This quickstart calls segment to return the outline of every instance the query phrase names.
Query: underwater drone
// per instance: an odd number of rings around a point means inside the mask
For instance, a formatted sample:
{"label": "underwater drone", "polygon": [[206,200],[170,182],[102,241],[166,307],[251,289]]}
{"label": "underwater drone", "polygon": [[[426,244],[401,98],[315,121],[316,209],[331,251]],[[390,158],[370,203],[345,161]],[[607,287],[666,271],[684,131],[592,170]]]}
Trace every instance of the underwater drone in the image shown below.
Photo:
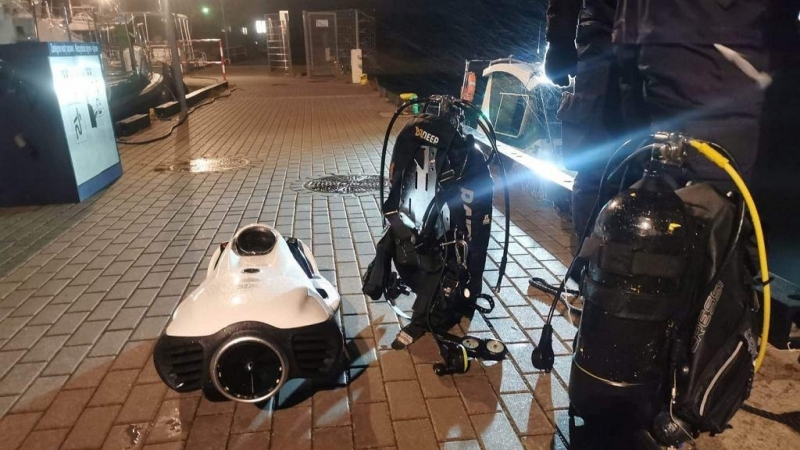
{"label": "underwater drone", "polygon": [[277,230],[266,225],[254,224],[239,229],[230,241],[220,245],[211,257],[205,280],[177,307],[165,332],[157,342],[154,353],[155,367],[162,380],[174,391],[185,392],[202,389],[211,396],[217,392],[228,399],[241,402],[258,403],[273,397],[288,379],[297,378],[328,380],[338,377],[345,359],[343,332],[335,319],[341,297],[331,283],[321,276],[310,250],[299,239],[283,238]]}

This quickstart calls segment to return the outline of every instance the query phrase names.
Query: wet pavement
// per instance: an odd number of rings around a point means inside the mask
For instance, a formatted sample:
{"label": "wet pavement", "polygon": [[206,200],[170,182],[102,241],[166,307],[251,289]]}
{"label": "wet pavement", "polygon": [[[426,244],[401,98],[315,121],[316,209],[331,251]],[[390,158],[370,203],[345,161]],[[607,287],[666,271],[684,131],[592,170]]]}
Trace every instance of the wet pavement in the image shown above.
{"label": "wet pavement", "polygon": [[[239,88],[229,97],[196,111],[171,137],[143,146],[120,146],[124,175],[114,185],[81,204],[0,209],[0,449],[336,449],[340,448],[459,449],[566,448],[570,348],[575,329],[568,317],[556,317],[556,366],[552,374],[539,373],[530,364],[530,352],[539,335],[548,305],[546,296],[527,287],[531,275],[555,282],[570,259],[570,230],[547,203],[535,200],[520,186],[513,199],[511,258],[497,307],[489,316],[495,332],[480,318],[465,326],[473,335],[499,337],[507,343],[511,356],[502,363],[474,364],[467,375],[436,377],[431,367],[440,357],[430,337],[401,352],[388,347],[399,329],[398,318],[386,302],[372,302],[360,294],[360,275],[371,260],[382,223],[375,193],[344,194],[312,193],[303,186],[314,178],[330,175],[377,175],[382,140],[392,107],[370,87],[352,86],[333,80],[311,83],[304,79],[266,76],[259,68],[233,68],[230,79]],[[341,317],[350,349],[354,349],[353,374],[360,374],[347,387],[294,397],[282,392],[280,401],[261,407],[230,402],[213,403],[197,394],[178,394],[167,389],[153,370],[152,349],[179,300],[201,282],[215,244],[228,240],[239,226],[259,221],[275,225],[284,234],[301,238],[312,247],[323,274],[337,285],[343,297]],[[750,403],[778,413],[800,409],[797,353],[770,351]],[[800,437],[787,428],[741,411],[733,420],[734,429],[714,438],[702,438],[697,445],[701,449],[800,448]],[[495,283],[502,239],[502,215],[496,214],[485,281]],[[193,170],[201,158],[228,158],[223,166],[212,166],[213,171]],[[130,139],[147,139],[171,126],[162,124]],[[407,311],[414,299],[404,298],[399,305]]]}

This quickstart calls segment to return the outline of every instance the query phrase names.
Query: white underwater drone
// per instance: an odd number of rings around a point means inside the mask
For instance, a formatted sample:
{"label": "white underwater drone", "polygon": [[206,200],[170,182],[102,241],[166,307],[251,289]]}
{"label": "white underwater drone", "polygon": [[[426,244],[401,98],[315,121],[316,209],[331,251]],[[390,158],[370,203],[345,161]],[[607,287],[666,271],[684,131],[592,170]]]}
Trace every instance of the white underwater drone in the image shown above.
{"label": "white underwater drone", "polygon": [[184,392],[202,389],[210,393],[217,391],[230,400],[253,403],[265,401],[276,394],[289,378],[330,379],[337,376],[345,359],[343,333],[335,317],[340,304],[340,296],[331,283],[321,276],[310,250],[299,239],[283,238],[276,229],[261,224],[247,225],[237,231],[229,242],[221,244],[210,260],[206,278],[176,309],[168,326],[154,348],[154,361],[159,376],[173,391]]}

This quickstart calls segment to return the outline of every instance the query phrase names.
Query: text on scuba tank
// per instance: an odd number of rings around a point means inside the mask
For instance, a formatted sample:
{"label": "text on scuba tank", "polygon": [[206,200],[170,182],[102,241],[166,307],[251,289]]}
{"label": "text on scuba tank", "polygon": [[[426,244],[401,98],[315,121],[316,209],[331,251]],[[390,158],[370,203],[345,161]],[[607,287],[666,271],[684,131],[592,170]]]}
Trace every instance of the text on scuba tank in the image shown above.
{"label": "text on scuba tank", "polygon": [[717,282],[714,288],[705,301],[703,309],[700,313],[697,326],[692,344],[691,352],[693,353],[697,350],[710,323],[714,312],[724,287],[724,284],[721,280]]}
{"label": "text on scuba tank", "polygon": [[464,205],[465,212],[466,216],[466,223],[467,229],[469,236],[472,236],[472,210],[471,205],[474,199],[474,191],[466,189],[462,187],[461,190],[461,199]]}
{"label": "text on scuba tank", "polygon": [[420,138],[434,145],[436,145],[439,141],[439,137],[436,136],[424,130],[419,127],[415,126],[415,136]]}

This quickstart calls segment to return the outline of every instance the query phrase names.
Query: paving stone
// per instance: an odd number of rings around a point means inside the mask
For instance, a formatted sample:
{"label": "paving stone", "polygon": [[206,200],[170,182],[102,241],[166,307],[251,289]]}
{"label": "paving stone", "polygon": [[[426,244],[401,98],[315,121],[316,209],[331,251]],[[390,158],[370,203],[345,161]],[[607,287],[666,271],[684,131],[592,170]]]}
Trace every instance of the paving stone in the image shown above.
{"label": "paving stone", "polygon": [[438,450],[439,448],[430,420],[426,419],[402,421],[394,421],[394,426],[398,450]]}
{"label": "paving stone", "polygon": [[384,381],[415,380],[417,376],[415,368],[411,358],[407,350],[385,350],[378,353]]}
{"label": "paving stone", "polygon": [[[116,425],[112,427],[107,436],[103,446],[103,450],[139,450],[143,448],[145,443],[145,437],[149,429],[149,424],[145,423],[140,423],[136,424],[130,424]],[[181,441],[181,449],[183,444]]]}
{"label": "paving stone", "polygon": [[342,295],[342,300],[341,307],[344,314],[367,314],[367,307],[364,295]]}
{"label": "paving stone", "polygon": [[159,317],[147,317],[142,320],[130,338],[132,340],[142,340],[157,339],[162,333],[169,319],[169,316],[163,316]]}
{"label": "paving stone", "polygon": [[476,437],[475,433],[469,421],[468,415],[460,398],[454,397],[450,398],[428,399],[427,403],[436,436],[439,441],[472,439]]}
{"label": "paving stone", "polygon": [[146,312],[147,308],[143,307],[138,308],[123,308],[117,315],[107,328],[108,331],[125,329],[132,330],[137,326],[139,322]]}
{"label": "paving stone", "polygon": [[302,407],[298,406],[292,408],[279,410],[275,412],[273,419],[273,428],[271,440],[271,449],[291,450],[298,449],[311,449],[312,408],[308,407]]}
{"label": "paving stone", "polygon": [[10,315],[13,317],[26,317],[33,316],[40,312],[52,299],[51,295],[46,297],[32,297],[27,300]]}
{"label": "paving stone", "polygon": [[544,321],[532,307],[528,306],[519,306],[515,307],[508,307],[509,312],[523,328],[527,329],[542,328],[544,325]]}
{"label": "paving stone", "polygon": [[314,450],[348,450],[353,448],[353,433],[352,428],[348,426],[349,427],[342,427],[315,429],[313,433],[313,446]]}
{"label": "paving stone", "polygon": [[78,420],[62,447],[63,450],[74,450],[88,448],[100,448],[112,426],[121,406],[111,406],[88,408],[82,412]]}
{"label": "paving stone", "polygon": [[216,402],[208,400],[206,397],[202,397],[197,413],[198,416],[209,415],[230,414],[234,414],[236,403],[232,402]]}
{"label": "paving stone", "polygon": [[384,350],[391,349],[391,345],[400,331],[400,328],[398,324],[386,324],[382,325],[374,326],[374,333],[379,349]]}
{"label": "paving stone", "polygon": [[104,300],[100,302],[87,319],[89,321],[110,320],[114,318],[125,302],[124,300]]}
{"label": "paving stone", "polygon": [[131,334],[131,330],[122,330],[118,331],[106,331],[97,342],[88,356],[113,356],[117,355],[125,344],[129,335]]}
{"label": "paving stone", "polygon": [[16,290],[10,293],[0,302],[0,306],[4,308],[16,308],[23,304],[28,299],[36,292],[32,288],[27,290]]}
{"label": "paving stone", "polygon": [[84,286],[88,287],[90,285],[99,277],[102,272],[102,269],[88,270],[90,269],[82,269],[70,282],[70,286]]}
{"label": "paving stone", "polygon": [[512,450],[517,449],[522,450],[522,446],[518,437],[504,413],[495,413],[493,414],[487,414],[475,415],[470,417],[472,424],[479,436],[479,439],[485,448],[499,448]]}
{"label": "paving stone", "polygon": [[536,436],[525,436],[521,438],[522,444],[526,450],[565,450],[568,448],[563,445],[560,438],[556,435],[540,435]]}
{"label": "paving stone", "polygon": [[432,335],[426,334],[412,345],[408,348],[415,364],[420,364],[424,363],[429,364],[437,363],[441,362],[441,357],[439,349]]}
{"label": "paving stone", "polygon": [[36,429],[41,430],[45,429],[70,428],[75,424],[79,417],[79,411],[82,411],[88,402],[92,394],[92,389],[83,389],[79,390],[63,390],[59,392],[45,414],[37,424]]}
{"label": "paving stone", "polygon": [[500,393],[519,392],[527,391],[528,387],[513,362],[506,358],[504,361],[498,362],[484,361],[483,365],[484,371],[495,391]]}
{"label": "paving stone", "polygon": [[452,376],[440,376],[436,375],[431,364],[420,364],[416,366],[417,375],[424,398],[456,397],[459,395],[454,383]]}
{"label": "paving stone", "polygon": [[87,286],[67,286],[56,295],[50,304],[71,304],[75,302],[85,290],[86,290]]}
{"label": "paving stone", "polygon": [[107,373],[89,403],[89,406],[122,405],[127,398],[139,374],[139,370],[133,369],[134,370],[113,371]]}
{"label": "paving stone", "polygon": [[314,428],[342,426],[351,424],[347,390],[335,389],[333,390],[322,390],[313,395],[313,424]]}
{"label": "paving stone", "polygon": [[273,413],[270,406],[263,408],[253,404],[245,403],[237,403],[231,429],[231,434],[250,433],[254,433],[267,432],[271,430],[271,426]]}
{"label": "paving stone", "polygon": [[171,279],[167,280],[160,291],[159,296],[175,296],[180,297],[184,295],[189,283],[188,277],[184,278],[176,279]]}
{"label": "paving stone", "polygon": [[199,400],[199,397],[187,397],[177,399],[165,400],[160,407],[152,427],[147,436],[147,444],[175,441],[184,440],[189,436],[189,432],[194,419]]}
{"label": "paving stone", "polygon": [[486,377],[477,376],[475,377],[455,377],[456,386],[465,404],[467,411],[470,415],[478,414],[497,411],[501,409],[497,398],[493,390],[491,385]]}
{"label": "paving stone", "polygon": [[130,281],[128,282],[117,282],[108,292],[105,297],[105,299],[110,300],[116,299],[123,300],[127,300],[132,296],[138,285],[138,282],[134,281]]}
{"label": "paving stone", "polygon": [[352,406],[352,416],[355,448],[385,447],[390,446],[395,444],[395,438],[389,411],[388,403],[370,403],[368,404],[356,404]]}
{"label": "paving stone", "polygon": [[62,347],[64,343],[69,337],[65,335],[61,335],[59,336],[46,336],[41,338],[26,354],[22,361],[23,362],[45,362],[51,360],[54,356]]}
{"label": "paving stone", "polygon": [[20,446],[34,427],[42,414],[40,413],[27,413],[25,414],[14,414],[5,416],[0,422],[0,436],[2,436],[2,442],[3,448],[16,449]]}
{"label": "paving stone", "polygon": [[353,379],[348,387],[350,398],[352,403],[362,403],[385,402],[386,396],[380,367],[369,367],[367,368],[360,368],[357,370],[351,370]]}
{"label": "paving stone", "polygon": [[0,417],[3,417],[11,408],[18,399],[18,396],[0,396]]}
{"label": "paving stone", "polygon": [[20,448],[26,450],[58,450],[70,431],[70,429],[64,428],[63,429],[43,430],[31,432],[22,444]]}
{"label": "paving stone", "polygon": [[152,355],[150,356],[147,361],[144,367],[141,371],[137,379],[136,384],[140,384],[157,383],[162,381],[157,372],[155,368]]}
{"label": "paving stone", "polygon": [[0,339],[11,339],[19,330],[23,328],[30,319],[25,317],[21,318],[7,318],[0,322]]}
{"label": "paving stone", "polygon": [[38,326],[26,326],[16,333],[13,338],[8,341],[3,347],[3,351],[12,350],[25,350],[30,349],[49,328],[47,325],[42,325]]}
{"label": "paving stone", "polygon": [[166,386],[162,383],[147,384],[134,386],[131,392],[117,418],[115,423],[125,423],[150,422],[155,416],[158,410],[163,396],[166,390]]}
{"label": "paving stone", "polygon": [[251,433],[235,435],[231,435],[228,442],[227,450],[264,450],[269,448],[270,442],[270,433]]}
{"label": "paving stone", "polygon": [[400,381],[396,382],[388,382],[385,384],[391,412],[391,416],[393,420],[402,420],[428,417],[428,413],[419,384],[415,381]]}
{"label": "paving stone", "polygon": [[185,448],[188,450],[212,450],[224,448],[227,444],[232,414],[218,415],[198,417],[193,422],[187,443]]}
{"label": "paving stone", "polygon": [[67,381],[68,376],[56,376],[54,377],[41,377],[36,379],[19,399],[14,406],[12,412],[16,413],[25,412],[30,412],[45,411],[50,405],[55,398],[61,388]]}
{"label": "paving stone", "polygon": [[33,325],[51,325],[55,323],[69,307],[69,304],[51,304],[46,306],[35,315],[28,324]]}
{"label": "paving stone", "polygon": [[94,322],[85,322],[74,332],[72,336],[67,342],[66,346],[92,345],[96,342],[109,322],[110,321],[98,321]]}
{"label": "paving stone", "polygon": [[143,280],[150,270],[151,265],[144,267],[137,267],[135,266],[127,270],[120,280],[122,282],[140,282]]}
{"label": "paving stone", "polygon": [[22,394],[37,377],[44,367],[46,363],[29,363],[25,364],[15,364],[6,374],[0,383],[0,396],[8,396]]}
{"label": "paving stone", "polygon": [[104,295],[103,293],[83,293],[72,305],[68,311],[72,313],[75,312],[82,312],[93,311],[101,301]]}
{"label": "paving stone", "polygon": [[375,341],[372,339],[354,339],[347,342],[347,350],[351,357],[351,366],[369,366],[377,361],[377,355],[375,345]]}
{"label": "paving stone", "polygon": [[376,301],[370,301],[368,306],[369,308],[370,323],[373,325],[387,324],[394,323],[398,323],[397,315],[388,302],[384,301],[374,302]]}
{"label": "paving stone", "polygon": [[348,315],[344,316],[343,320],[345,331],[346,338],[369,338],[373,337],[373,334],[368,315],[358,314],[360,315]]}
{"label": "paving stone", "polygon": [[532,389],[534,397],[544,410],[549,411],[555,409],[565,409],[569,407],[569,397],[567,391],[558,379],[551,374],[540,373],[530,374],[525,376]]}
{"label": "paving stone", "polygon": [[[82,360],[83,356],[72,359],[69,363],[74,366],[80,364],[76,369],[72,369],[74,372],[67,383],[66,388],[72,389],[89,388],[93,388],[99,386],[106,373],[110,367],[114,357],[87,358]],[[69,349],[79,349],[85,354],[89,348],[87,345],[83,347],[72,347]],[[44,372],[46,375],[50,368]]]}
{"label": "paving stone", "polygon": [[442,450],[481,450],[480,445],[477,440],[465,440],[461,441],[452,441],[446,442],[442,444]]}
{"label": "paving stone", "polygon": [[147,317],[156,316],[171,316],[181,299],[181,296],[170,296],[166,297],[158,296],[146,313]]}
{"label": "paving stone", "polygon": [[140,369],[144,367],[153,350],[156,341],[138,341],[136,342],[130,342],[126,343],[119,355],[113,362],[113,370],[136,369]]}
{"label": "paving stone", "polygon": [[552,434],[553,428],[544,412],[530,393],[519,393],[515,394],[502,394],[501,397],[505,405],[509,415],[514,422],[518,431],[522,435]]}
{"label": "paving stone", "polygon": [[148,307],[152,304],[158,294],[159,288],[153,288],[147,289],[137,288],[134,292],[130,299],[126,302],[125,307]]}
{"label": "paving stone", "polygon": [[90,314],[87,312],[81,312],[79,313],[68,313],[64,314],[58,319],[54,325],[50,327],[46,334],[49,335],[70,335],[75,332],[83,321]]}

